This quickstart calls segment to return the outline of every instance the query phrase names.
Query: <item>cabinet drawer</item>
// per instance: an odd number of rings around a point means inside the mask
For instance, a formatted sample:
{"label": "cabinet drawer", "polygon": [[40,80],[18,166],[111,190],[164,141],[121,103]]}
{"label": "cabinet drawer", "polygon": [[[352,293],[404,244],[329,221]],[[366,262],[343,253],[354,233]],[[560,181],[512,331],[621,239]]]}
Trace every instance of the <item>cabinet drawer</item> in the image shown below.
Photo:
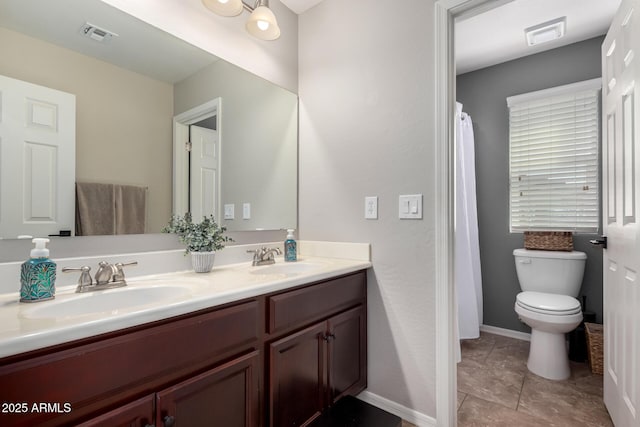
{"label": "cabinet drawer", "polygon": [[73,410],[67,414],[28,414],[20,416],[7,416],[8,425],[24,426],[67,425],[94,412],[158,386],[164,385],[253,347],[257,346],[260,328],[259,304],[256,300],[179,320],[174,322],[120,335],[115,337],[0,367],[0,402],[68,402]]}
{"label": "cabinet drawer", "polygon": [[152,425],[154,411],[155,395],[149,395],[142,398],[94,418],[77,426],[78,427],[140,427]]}
{"label": "cabinet drawer", "polygon": [[268,321],[267,332],[271,334],[307,324],[330,316],[340,311],[365,301],[366,295],[366,279],[365,272],[361,271],[351,275],[345,276],[322,283],[299,289],[282,293],[268,297],[267,303],[268,311]]}

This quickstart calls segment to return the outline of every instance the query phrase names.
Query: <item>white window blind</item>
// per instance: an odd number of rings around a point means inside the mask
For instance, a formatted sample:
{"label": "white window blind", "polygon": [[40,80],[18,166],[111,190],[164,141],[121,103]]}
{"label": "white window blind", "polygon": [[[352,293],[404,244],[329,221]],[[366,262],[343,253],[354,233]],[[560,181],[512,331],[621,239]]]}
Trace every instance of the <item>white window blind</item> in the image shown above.
{"label": "white window blind", "polygon": [[508,98],[510,131],[510,226],[512,232],[553,230],[591,232],[598,232],[600,207],[598,186],[599,176],[599,128],[598,124],[600,79],[589,81]]}

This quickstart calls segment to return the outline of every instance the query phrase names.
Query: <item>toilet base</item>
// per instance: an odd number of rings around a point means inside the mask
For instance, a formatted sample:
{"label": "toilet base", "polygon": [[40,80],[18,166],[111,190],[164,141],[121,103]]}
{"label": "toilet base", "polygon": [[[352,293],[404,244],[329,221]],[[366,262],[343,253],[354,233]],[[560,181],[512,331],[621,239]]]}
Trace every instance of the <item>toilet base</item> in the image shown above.
{"label": "toilet base", "polygon": [[550,333],[532,328],[529,355],[527,366],[530,371],[535,374],[542,377],[553,380],[563,380],[569,378],[570,374],[570,369],[565,337],[565,333]]}

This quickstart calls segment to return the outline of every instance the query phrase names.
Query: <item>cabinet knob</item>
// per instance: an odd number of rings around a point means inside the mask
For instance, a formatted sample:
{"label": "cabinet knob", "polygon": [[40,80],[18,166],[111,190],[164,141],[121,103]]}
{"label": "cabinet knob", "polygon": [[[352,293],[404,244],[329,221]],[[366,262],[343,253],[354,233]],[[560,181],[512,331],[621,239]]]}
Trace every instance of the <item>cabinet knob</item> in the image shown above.
{"label": "cabinet knob", "polygon": [[164,427],[173,427],[175,424],[175,418],[172,416],[171,416],[168,415],[163,418]]}
{"label": "cabinet knob", "polygon": [[322,339],[327,342],[332,339],[335,339],[335,335],[332,333],[329,333],[322,335]]}

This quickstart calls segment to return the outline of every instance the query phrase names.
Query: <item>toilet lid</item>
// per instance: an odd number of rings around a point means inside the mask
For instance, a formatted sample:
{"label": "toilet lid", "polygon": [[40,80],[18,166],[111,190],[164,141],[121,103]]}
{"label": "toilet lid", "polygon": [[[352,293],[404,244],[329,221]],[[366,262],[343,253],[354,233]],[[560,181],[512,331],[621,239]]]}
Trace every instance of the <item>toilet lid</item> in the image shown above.
{"label": "toilet lid", "polygon": [[537,292],[527,291],[517,294],[517,304],[526,309],[539,313],[557,315],[566,315],[577,314],[582,310],[578,300],[570,296]]}

